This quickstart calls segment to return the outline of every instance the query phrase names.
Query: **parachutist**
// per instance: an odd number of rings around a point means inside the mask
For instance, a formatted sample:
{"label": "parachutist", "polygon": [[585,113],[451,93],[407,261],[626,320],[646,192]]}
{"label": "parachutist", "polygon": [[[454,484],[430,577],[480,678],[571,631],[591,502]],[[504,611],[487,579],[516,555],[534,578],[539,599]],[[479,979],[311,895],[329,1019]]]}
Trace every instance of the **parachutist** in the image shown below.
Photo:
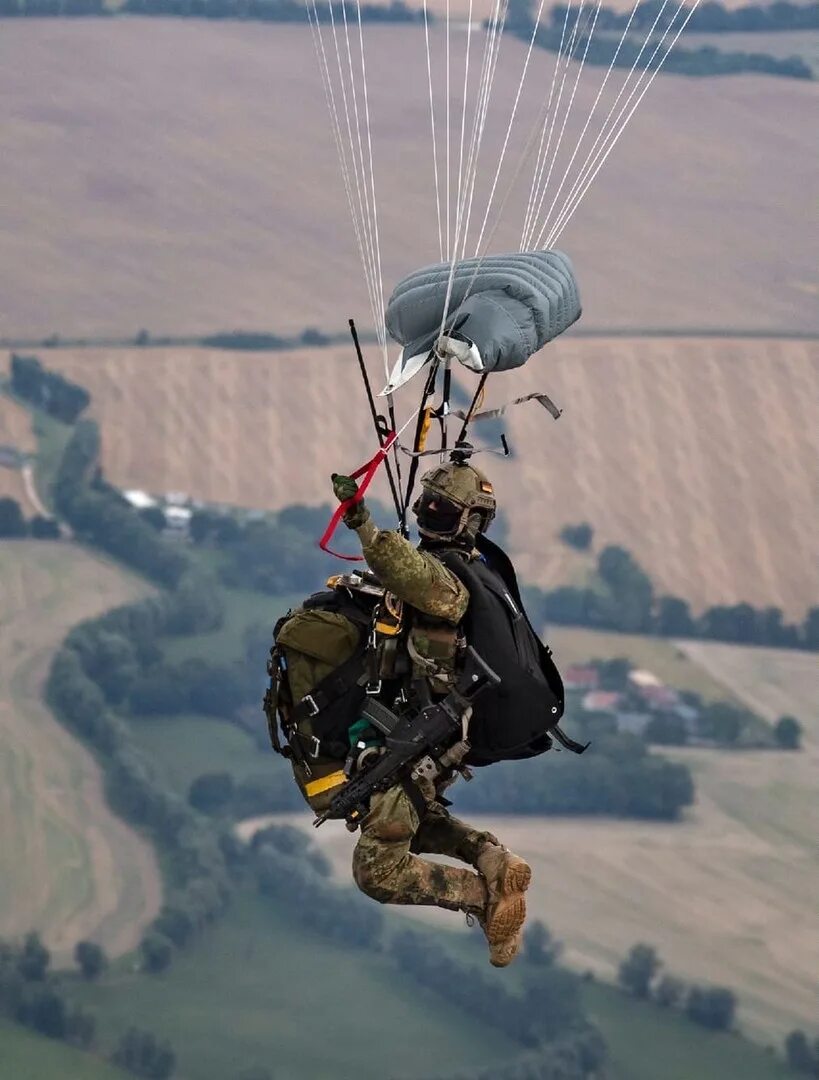
{"label": "parachutist", "polygon": [[[334,493],[347,507],[343,521],[358,534],[365,560],[384,592],[380,603],[355,588],[346,574],[344,596],[336,578],[332,594],[317,594],[277,626],[267,710],[275,746],[277,710],[298,783],[320,821],[337,816],[361,831],[353,858],[353,876],[359,888],[378,902],[438,906],[477,918],[487,937],[491,964],[506,967],[520,951],[531,871],[525,860],[507,850],[495,836],[454,818],[443,792],[470,768],[540,754],[551,748],[553,737],[579,752],[557,727],[563,710],[563,685],[549,651],[540,643],[524,611],[511,562],[485,535],[497,511],[493,485],[486,475],[469,462],[472,446],[462,439],[453,452],[457,459],[426,472],[413,508],[421,538],[417,547],[396,532],[377,528],[351,477],[333,474]],[[468,864],[462,867],[426,861],[422,853],[438,853]]]}

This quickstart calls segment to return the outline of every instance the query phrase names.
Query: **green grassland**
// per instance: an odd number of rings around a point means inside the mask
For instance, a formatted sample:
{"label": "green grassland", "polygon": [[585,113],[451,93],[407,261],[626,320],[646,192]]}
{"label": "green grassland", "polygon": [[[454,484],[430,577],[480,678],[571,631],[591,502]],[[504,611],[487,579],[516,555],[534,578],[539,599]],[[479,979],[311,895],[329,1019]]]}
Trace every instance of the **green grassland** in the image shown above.
{"label": "green grassland", "polygon": [[626,658],[636,667],[649,670],[668,685],[677,689],[699,693],[705,701],[720,700],[736,700],[735,696],[719,681],[690,659],[674,641],[668,639],[573,627],[553,625],[548,628],[543,636],[553,650],[558,666],[562,668],[594,659]]}
{"label": "green grassland", "polygon": [[[652,1002],[639,1001],[611,984],[592,979],[583,979],[581,993],[589,1019],[599,1028],[609,1048],[610,1058],[607,1076],[610,1080],[768,1080],[786,1080],[794,1076],[782,1062],[764,1048],[736,1033],[710,1032],[691,1023],[678,1011],[661,1008]],[[480,933],[453,932],[424,926],[430,941],[467,963],[482,966],[485,962],[485,944]],[[523,985],[527,968],[525,960],[521,959],[498,975],[508,989],[515,990]],[[396,914],[392,921],[405,923],[412,929],[418,930],[418,922]]]}
{"label": "green grassland", "polygon": [[16,1024],[0,1019],[0,1080],[79,1080],[125,1080],[127,1074],[105,1061],[91,1054],[35,1034]]}
{"label": "green grassland", "polygon": [[0,382],[0,392],[25,408],[31,416],[31,427],[37,441],[37,448],[34,466],[34,477],[37,493],[47,509],[52,510],[51,488],[66,445],[72,430],[71,426],[55,419],[42,410],[12,393],[9,382]]}
{"label": "green grassland", "polygon": [[261,625],[269,626],[272,640],[272,629],[278,618],[290,608],[301,602],[303,596],[285,597],[276,597],[241,589],[225,590],[225,617],[222,626],[216,631],[183,637],[165,638],[161,643],[166,660],[173,664],[193,657],[220,662],[228,662],[242,656],[244,631],[250,627]]}
{"label": "green grassland", "polygon": [[237,897],[228,915],[162,976],[115,972],[98,985],[78,985],[75,996],[96,1013],[103,1044],[131,1023],[170,1039],[178,1052],[178,1073],[190,1080],[224,1080],[252,1067],[266,1066],[278,1080],[291,1078],[385,1080],[500,1062],[519,1052],[518,1046],[440,1000],[431,1001],[411,982],[403,983],[395,967],[386,958],[328,943],[282,917],[261,897],[247,889]]}
{"label": "green grassland", "polygon": [[760,1047],[733,1034],[711,1032],[695,1027],[681,1015],[664,1009],[650,1002],[640,1002],[605,984],[591,982],[584,984],[583,995],[589,1016],[602,1032],[610,1050],[612,1080],[726,1080],[786,1080],[794,1075],[782,1064]]}
{"label": "green grassland", "polygon": [[[192,715],[140,719],[131,723],[134,740],[152,759],[158,777],[172,789],[186,797],[191,782],[203,773],[228,772],[237,783],[249,776],[263,775],[273,762],[273,750],[268,753],[260,749],[242,729],[211,717]],[[265,721],[259,709],[259,726],[263,729]]]}

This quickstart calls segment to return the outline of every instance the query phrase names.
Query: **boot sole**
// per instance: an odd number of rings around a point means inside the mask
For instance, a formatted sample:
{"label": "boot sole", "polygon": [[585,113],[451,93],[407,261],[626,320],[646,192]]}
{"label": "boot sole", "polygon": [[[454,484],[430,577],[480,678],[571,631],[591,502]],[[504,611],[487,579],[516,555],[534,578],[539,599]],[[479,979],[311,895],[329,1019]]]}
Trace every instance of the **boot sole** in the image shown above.
{"label": "boot sole", "polygon": [[498,885],[503,898],[498,904],[486,927],[486,935],[490,945],[502,942],[518,932],[524,924],[526,917],[526,903],[524,895],[531,882],[532,870],[524,860],[520,859],[507,865],[502,878]]}
{"label": "boot sole", "polygon": [[526,916],[526,904],[523,895],[518,895],[505,902],[501,901],[486,927],[486,936],[490,945],[500,944],[519,931],[525,922]]}
{"label": "boot sole", "polygon": [[531,882],[532,874],[531,867],[522,859],[507,866],[501,884],[501,891],[503,895],[526,892]]}

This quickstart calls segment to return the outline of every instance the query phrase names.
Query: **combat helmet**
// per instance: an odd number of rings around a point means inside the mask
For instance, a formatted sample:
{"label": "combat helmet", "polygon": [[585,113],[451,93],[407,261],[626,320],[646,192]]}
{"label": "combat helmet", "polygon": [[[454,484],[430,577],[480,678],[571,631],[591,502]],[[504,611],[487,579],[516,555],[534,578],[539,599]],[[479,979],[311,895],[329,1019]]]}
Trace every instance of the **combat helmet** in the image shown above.
{"label": "combat helmet", "polygon": [[418,519],[419,532],[425,537],[433,539],[455,539],[465,532],[471,515],[477,515],[479,521],[478,532],[485,532],[496,513],[496,501],[492,483],[484,473],[458,455],[452,455],[457,459],[437,466],[423,475],[421,479],[422,493],[412,508]]}

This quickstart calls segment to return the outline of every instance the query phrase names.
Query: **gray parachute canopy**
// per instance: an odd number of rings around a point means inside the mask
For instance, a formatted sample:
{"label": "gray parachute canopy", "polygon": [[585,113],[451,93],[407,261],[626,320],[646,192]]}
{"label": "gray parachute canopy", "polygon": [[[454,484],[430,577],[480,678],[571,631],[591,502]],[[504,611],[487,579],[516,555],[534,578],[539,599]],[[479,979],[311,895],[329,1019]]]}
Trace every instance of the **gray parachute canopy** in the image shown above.
{"label": "gray parachute canopy", "polygon": [[[472,345],[473,360],[466,365],[478,371],[506,371],[525,364],[529,357],[572,325],[582,314],[579,293],[570,259],[558,250],[496,255],[466,260],[456,264],[444,333]],[[441,263],[415,271],[397,285],[386,308],[386,326],[392,338],[404,347],[387,389],[396,389],[420,368],[440,336],[451,264]]]}

